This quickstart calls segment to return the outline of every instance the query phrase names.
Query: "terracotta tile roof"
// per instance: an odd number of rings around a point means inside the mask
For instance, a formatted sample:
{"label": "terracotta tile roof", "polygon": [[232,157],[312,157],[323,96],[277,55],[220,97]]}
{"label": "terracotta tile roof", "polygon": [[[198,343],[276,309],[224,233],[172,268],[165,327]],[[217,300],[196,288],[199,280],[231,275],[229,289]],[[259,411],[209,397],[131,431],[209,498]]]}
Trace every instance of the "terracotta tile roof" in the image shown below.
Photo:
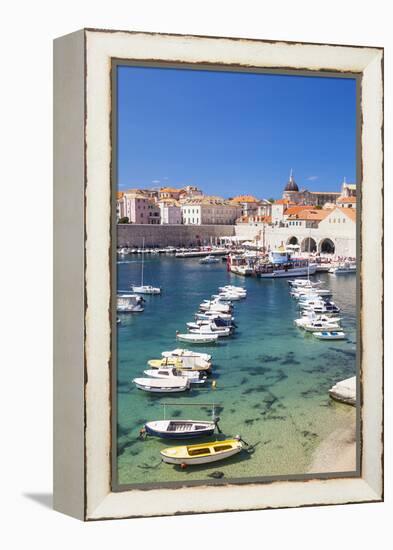
{"label": "terracotta tile roof", "polygon": [[286,219],[290,221],[293,220],[299,220],[318,221],[322,220],[330,214],[332,211],[319,209],[312,210],[308,209],[303,210],[290,216]]}
{"label": "terracotta tile roof", "polygon": [[294,205],[296,204],[291,202],[287,199],[278,199],[280,200],[276,200],[273,204],[288,205]]}
{"label": "terracotta tile roof", "polygon": [[119,199],[123,198],[124,194],[124,192],[122,192],[118,191],[117,194],[117,199]]}
{"label": "terracotta tile roof", "polygon": [[164,187],[159,190],[160,193],[164,192],[165,193],[180,193],[180,190],[173,188],[168,187]]}
{"label": "terracotta tile roof", "polygon": [[249,195],[240,195],[231,199],[231,202],[242,203],[247,203],[247,202],[251,203],[255,202],[259,203],[261,201],[260,200],[253,196]]}
{"label": "terracotta tile roof", "polygon": [[352,208],[338,208],[341,212],[347,215],[352,221],[356,222],[357,218],[356,213],[356,209]]}
{"label": "terracotta tile roof", "polygon": [[182,205],[186,206],[187,205],[212,205],[212,206],[216,205],[231,206],[233,209],[236,205],[231,202],[221,197],[215,196],[208,196],[196,196],[187,198],[182,201]]}
{"label": "terracotta tile roof", "polygon": [[296,214],[305,210],[314,210],[315,208],[314,206],[306,205],[299,205],[295,206],[291,206],[287,208],[284,212],[284,215],[289,216]]}
{"label": "terracotta tile roof", "polygon": [[337,203],[356,203],[356,197],[339,197],[341,198],[337,199]]}

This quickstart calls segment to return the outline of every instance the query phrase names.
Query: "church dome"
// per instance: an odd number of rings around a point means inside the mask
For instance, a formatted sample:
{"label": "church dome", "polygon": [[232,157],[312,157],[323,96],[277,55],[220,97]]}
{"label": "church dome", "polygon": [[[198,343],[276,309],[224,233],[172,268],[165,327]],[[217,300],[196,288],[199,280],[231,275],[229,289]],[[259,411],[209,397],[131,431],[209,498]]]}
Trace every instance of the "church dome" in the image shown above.
{"label": "church dome", "polygon": [[299,189],[293,177],[292,170],[291,171],[290,176],[288,182],[285,187],[284,191],[293,191],[298,192],[299,190]]}

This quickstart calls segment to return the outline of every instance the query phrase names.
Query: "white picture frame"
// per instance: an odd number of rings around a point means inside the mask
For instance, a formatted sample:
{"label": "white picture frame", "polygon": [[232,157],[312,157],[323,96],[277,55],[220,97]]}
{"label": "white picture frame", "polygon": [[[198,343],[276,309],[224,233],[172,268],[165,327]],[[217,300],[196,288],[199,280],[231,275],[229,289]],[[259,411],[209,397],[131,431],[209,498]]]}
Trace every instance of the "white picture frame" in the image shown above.
{"label": "white picture frame", "polygon": [[[277,42],[272,41],[85,29],[55,40],[54,49],[55,227],[54,244],[55,266],[54,394],[54,509],[83,520],[136,517],[381,501],[383,497],[383,181],[383,49],[367,47]],[[212,64],[243,70],[255,69],[324,72],[349,72],[361,75],[361,221],[359,225],[360,255],[361,376],[359,381],[361,412],[361,460],[359,477],[336,477],[307,480],[280,480],[267,483],[251,483],[117,491],[111,489],[111,427],[112,291],[111,262],[113,247],[111,163],[111,68],[113,59],[152,63]]]}

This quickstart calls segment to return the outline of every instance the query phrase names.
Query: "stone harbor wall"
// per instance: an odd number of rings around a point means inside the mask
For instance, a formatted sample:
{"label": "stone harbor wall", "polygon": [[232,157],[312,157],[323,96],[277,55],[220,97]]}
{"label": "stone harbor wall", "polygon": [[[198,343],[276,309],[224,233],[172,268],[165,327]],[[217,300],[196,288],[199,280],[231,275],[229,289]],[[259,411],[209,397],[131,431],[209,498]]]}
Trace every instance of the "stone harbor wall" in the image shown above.
{"label": "stone harbor wall", "polygon": [[220,243],[220,237],[231,236],[235,236],[235,226],[231,225],[173,225],[123,224],[117,224],[117,246],[141,247],[143,243],[143,238],[146,247],[164,247],[168,246],[183,247]]}

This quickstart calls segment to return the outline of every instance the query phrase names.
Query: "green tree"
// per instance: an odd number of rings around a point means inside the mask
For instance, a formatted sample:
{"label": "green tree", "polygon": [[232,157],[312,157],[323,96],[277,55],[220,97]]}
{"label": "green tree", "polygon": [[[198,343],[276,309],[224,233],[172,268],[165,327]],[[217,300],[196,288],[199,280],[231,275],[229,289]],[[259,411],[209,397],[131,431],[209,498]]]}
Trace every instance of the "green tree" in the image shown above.
{"label": "green tree", "polygon": [[271,203],[274,203],[275,201],[275,199],[274,198],[270,198],[267,200]]}
{"label": "green tree", "polygon": [[129,222],[129,218],[127,217],[123,217],[119,219],[118,222],[120,224],[128,224]]}

